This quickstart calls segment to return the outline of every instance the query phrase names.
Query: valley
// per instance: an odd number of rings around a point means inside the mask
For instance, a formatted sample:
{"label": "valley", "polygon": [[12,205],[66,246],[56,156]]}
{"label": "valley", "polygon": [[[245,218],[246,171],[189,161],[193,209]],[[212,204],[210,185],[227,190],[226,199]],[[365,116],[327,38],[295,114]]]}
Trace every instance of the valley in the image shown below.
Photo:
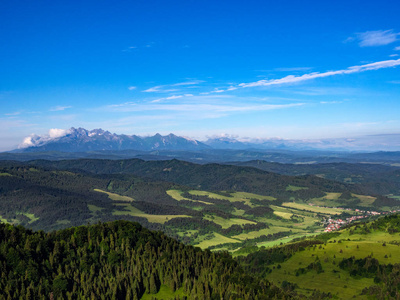
{"label": "valley", "polygon": [[[254,168],[223,165],[198,165],[177,160],[163,161],[145,161],[134,159],[130,160],[79,160],[57,161],[34,161],[27,163],[3,163],[1,173],[6,175],[0,177],[2,188],[0,212],[1,220],[38,229],[57,229],[89,223],[121,219],[136,221],[151,229],[160,230],[184,243],[214,250],[226,250],[234,254],[243,247],[279,244],[304,236],[316,235],[327,230],[335,230],[351,221],[363,219],[368,220],[398,209],[397,200],[383,196],[362,194],[363,187],[346,184],[306,175],[295,177],[262,171]],[[379,206],[378,198],[390,204]],[[68,212],[75,206],[74,215]]]}
{"label": "valley", "polygon": [[[0,166],[0,217],[2,222],[22,226],[36,230],[57,231],[87,224],[99,224],[121,220],[136,222],[149,229],[163,232],[168,236],[186,245],[207,251],[226,254],[240,264],[248,274],[253,274],[270,282],[289,298],[312,297],[319,300],[328,297],[366,299],[371,295],[376,295],[376,281],[385,282],[387,274],[376,279],[370,274],[354,275],[353,267],[346,266],[361,259],[373,264],[395,265],[400,256],[399,243],[400,222],[384,226],[381,220],[396,220],[399,209],[396,180],[386,181],[385,190],[389,188],[392,194],[379,194],[382,189],[381,183],[389,176],[384,172],[374,178],[376,185],[370,185],[372,177],[366,182],[348,183],[306,174],[295,176],[269,172],[252,167],[231,165],[209,164],[200,165],[174,159],[164,161],[79,159],[55,161],[39,160],[24,162],[2,161]],[[168,283],[159,285],[152,293],[148,287],[140,290],[143,299],[151,299],[152,295],[169,298],[190,296],[190,287],[169,288]],[[380,291],[389,289],[385,283],[378,285]],[[293,171],[295,167],[283,165],[281,172],[290,167]],[[337,173],[344,172],[334,164]]]}

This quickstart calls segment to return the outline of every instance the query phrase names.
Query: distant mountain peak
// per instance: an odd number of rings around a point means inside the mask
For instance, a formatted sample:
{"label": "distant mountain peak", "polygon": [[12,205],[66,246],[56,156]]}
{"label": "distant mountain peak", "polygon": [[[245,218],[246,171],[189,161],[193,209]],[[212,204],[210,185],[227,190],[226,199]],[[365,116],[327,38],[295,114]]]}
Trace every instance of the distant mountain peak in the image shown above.
{"label": "distant mountain peak", "polygon": [[32,135],[24,139],[23,143],[19,147],[20,151],[25,152],[51,151],[74,152],[82,152],[104,150],[139,150],[146,151],[158,149],[169,150],[197,150],[210,148],[208,146],[198,141],[177,136],[171,133],[167,136],[163,136],[158,133],[153,136],[145,137],[141,137],[134,135],[128,135],[111,133],[100,128],[98,129],[88,130],[80,127],[76,128],[73,127],[67,130],[59,129],[51,129],[47,135]]}

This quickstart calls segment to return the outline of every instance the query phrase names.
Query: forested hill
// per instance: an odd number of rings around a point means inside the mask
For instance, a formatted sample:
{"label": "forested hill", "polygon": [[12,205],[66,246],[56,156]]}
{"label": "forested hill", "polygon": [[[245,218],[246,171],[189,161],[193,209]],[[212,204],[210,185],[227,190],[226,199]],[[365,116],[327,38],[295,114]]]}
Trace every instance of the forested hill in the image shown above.
{"label": "forested hill", "polygon": [[[342,192],[350,188],[345,184],[309,175],[300,176],[296,177],[267,172],[254,168],[229,165],[211,164],[202,165],[181,161],[175,159],[163,161],[146,161],[138,159],[120,160],[104,160],[83,159],[79,160],[49,161],[41,160],[29,162],[32,164],[48,167],[66,170],[76,170],[89,172],[97,174],[130,174],[185,185],[196,189],[215,190],[229,190],[249,192],[272,196],[282,199],[288,199],[294,197],[302,199],[313,197],[321,197],[327,192]],[[305,187],[296,191],[286,191],[289,185]],[[359,192],[358,190],[352,187],[354,192]]]}
{"label": "forested hill", "polygon": [[0,224],[0,294],[2,299],[150,299],[154,297],[168,299],[281,299],[289,297],[265,280],[245,274],[235,261],[227,254],[200,250],[191,246],[185,246],[159,232],[152,232],[135,223],[124,221],[117,221],[88,226],[82,226],[49,233],[29,231],[20,226],[16,227],[8,224]]}
{"label": "forested hill", "polygon": [[374,163],[329,163],[307,164],[286,164],[270,162],[262,160],[254,160],[243,162],[232,162],[228,164],[240,166],[254,167],[264,171],[278,173],[278,174],[294,176],[313,175],[317,175],[323,178],[345,183],[356,185],[365,192],[379,194],[398,194],[400,190],[400,167],[392,166]]}

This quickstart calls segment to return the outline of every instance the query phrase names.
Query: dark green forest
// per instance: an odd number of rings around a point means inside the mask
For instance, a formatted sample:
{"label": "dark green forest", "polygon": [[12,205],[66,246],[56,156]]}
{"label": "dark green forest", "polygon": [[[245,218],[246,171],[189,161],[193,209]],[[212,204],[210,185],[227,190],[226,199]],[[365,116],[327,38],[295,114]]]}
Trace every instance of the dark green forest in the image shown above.
{"label": "dark green forest", "polygon": [[214,253],[182,244],[160,232],[152,232],[135,223],[123,221],[76,227],[48,233],[42,231],[34,232],[19,226],[0,224],[0,299],[138,299],[147,294],[156,295],[162,285],[166,286],[173,294],[180,289],[180,294],[175,299],[283,299],[287,297],[284,292],[267,281],[247,274],[228,253]]}

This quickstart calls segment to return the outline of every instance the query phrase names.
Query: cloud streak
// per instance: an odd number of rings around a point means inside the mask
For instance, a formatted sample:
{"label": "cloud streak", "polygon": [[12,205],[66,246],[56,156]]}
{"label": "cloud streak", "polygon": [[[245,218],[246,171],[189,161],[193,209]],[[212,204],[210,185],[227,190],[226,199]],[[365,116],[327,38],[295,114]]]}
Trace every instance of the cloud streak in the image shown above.
{"label": "cloud streak", "polygon": [[55,106],[57,107],[50,108],[49,111],[54,111],[52,112],[57,111],[63,111],[72,107],[73,106]]}
{"label": "cloud streak", "polygon": [[393,30],[378,30],[376,31],[369,31],[357,34],[357,38],[359,41],[359,45],[362,47],[381,46],[390,44],[398,40],[398,35],[399,37],[400,33],[393,32]]}
{"label": "cloud streak", "polygon": [[177,87],[181,87],[188,86],[196,85],[205,82],[201,80],[194,80],[190,81],[183,82],[167,85],[160,85],[152,87],[142,91],[147,93],[150,92],[156,92],[160,93],[173,92],[178,91]]}
{"label": "cloud streak", "polygon": [[[253,104],[249,105],[243,104],[233,104],[229,103],[225,104],[195,103],[171,104],[162,104],[152,102],[154,103],[144,104],[127,103],[117,106],[108,106],[103,109],[108,111],[119,112],[132,112],[155,111],[164,111],[187,112],[193,112],[197,113],[204,112],[228,113],[241,112],[264,111],[289,108],[293,107],[297,107],[305,105],[305,103],[274,104]],[[201,98],[200,96],[195,98]]]}
{"label": "cloud streak", "polygon": [[279,79],[263,80],[255,81],[257,82],[243,83],[239,84],[239,87],[246,88],[255,87],[268,86],[297,83],[311,80],[319,78],[323,78],[332,76],[350,74],[359,73],[367,71],[376,70],[387,68],[395,67],[400,65],[400,59],[395,60],[389,60],[377,62],[356,66],[348,67],[350,68],[340,70],[323,72],[323,73],[316,72],[305,74],[300,76],[290,75]]}

